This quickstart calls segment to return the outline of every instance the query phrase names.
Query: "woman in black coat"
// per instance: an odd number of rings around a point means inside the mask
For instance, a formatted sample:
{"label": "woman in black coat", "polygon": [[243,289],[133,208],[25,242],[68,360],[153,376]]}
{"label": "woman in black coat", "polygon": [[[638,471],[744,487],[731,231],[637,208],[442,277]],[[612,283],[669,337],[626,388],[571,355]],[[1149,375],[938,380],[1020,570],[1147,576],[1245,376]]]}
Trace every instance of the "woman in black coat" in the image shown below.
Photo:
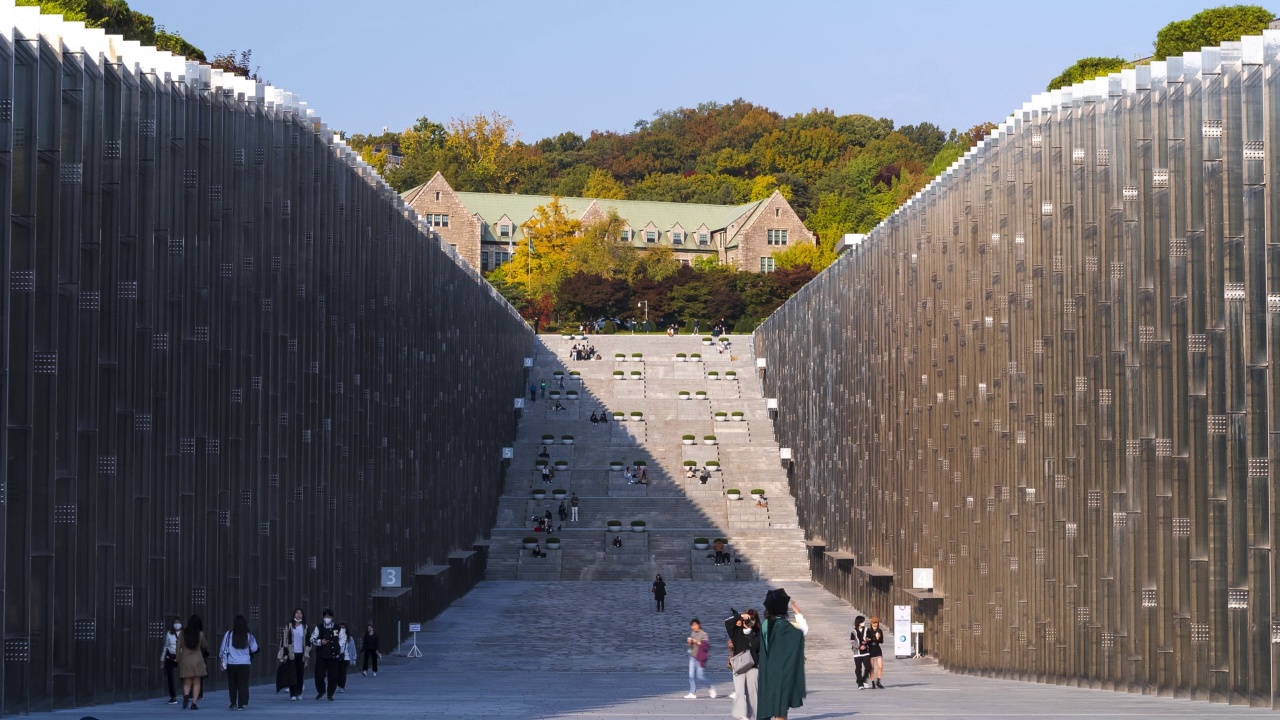
{"label": "woman in black coat", "polygon": [[380,657],[379,646],[379,639],[372,624],[368,624],[366,630],[361,649],[363,658],[362,676],[366,675],[372,665],[373,674],[376,678],[378,670],[378,661]]}
{"label": "woman in black coat", "polygon": [[651,591],[656,602],[656,611],[661,612],[665,612],[665,605],[666,585],[659,573],[651,587]]}
{"label": "woman in black coat", "polygon": [[756,666],[759,662],[760,646],[760,626],[758,614],[753,608],[741,613],[731,609],[731,616],[725,620],[725,626],[729,636],[729,668],[733,671],[733,657],[743,653],[749,653],[751,658],[751,668],[743,672],[733,672],[734,695],[730,696],[734,699],[731,717],[738,718],[755,718],[758,704],[758,670]]}

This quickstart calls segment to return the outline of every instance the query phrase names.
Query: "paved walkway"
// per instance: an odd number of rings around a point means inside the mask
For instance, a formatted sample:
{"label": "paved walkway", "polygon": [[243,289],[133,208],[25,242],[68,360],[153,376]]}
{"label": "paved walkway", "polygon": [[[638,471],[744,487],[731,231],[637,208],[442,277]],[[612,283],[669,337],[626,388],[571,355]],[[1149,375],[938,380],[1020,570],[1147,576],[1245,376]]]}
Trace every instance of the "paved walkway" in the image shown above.
{"label": "paved walkway", "polygon": [[[423,659],[387,658],[378,678],[353,675],[335,702],[306,700],[292,703],[261,686],[252,689],[249,715],[352,718],[445,718],[464,720],[487,718],[728,718],[731,702],[723,696],[731,690],[721,621],[730,608],[759,607],[768,584],[752,582],[723,583],[671,582],[665,615],[654,612],[645,582],[525,582],[487,581],[449,609],[417,636]],[[809,693],[805,706],[791,714],[797,720],[834,720],[844,718],[1185,718],[1268,717],[1270,712],[1205,703],[952,675],[924,662],[887,660],[885,691],[858,691],[853,685],[846,639],[855,611],[811,583],[786,585],[812,625],[805,652]],[[686,659],[682,648],[689,617],[701,617],[714,642],[710,673],[722,697],[687,700]],[[166,717],[180,711],[159,700],[56,713],[64,717],[131,718]],[[208,695],[201,711],[226,712],[225,691]]]}

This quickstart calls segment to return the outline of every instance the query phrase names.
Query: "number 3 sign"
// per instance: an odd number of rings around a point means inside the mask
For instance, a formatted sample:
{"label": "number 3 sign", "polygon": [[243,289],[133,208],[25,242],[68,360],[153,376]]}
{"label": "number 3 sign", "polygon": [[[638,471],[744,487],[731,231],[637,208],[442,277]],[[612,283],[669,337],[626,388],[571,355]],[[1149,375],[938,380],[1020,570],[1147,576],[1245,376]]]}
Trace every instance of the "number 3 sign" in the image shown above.
{"label": "number 3 sign", "polygon": [[397,567],[381,567],[381,587],[396,588],[401,587],[401,568]]}

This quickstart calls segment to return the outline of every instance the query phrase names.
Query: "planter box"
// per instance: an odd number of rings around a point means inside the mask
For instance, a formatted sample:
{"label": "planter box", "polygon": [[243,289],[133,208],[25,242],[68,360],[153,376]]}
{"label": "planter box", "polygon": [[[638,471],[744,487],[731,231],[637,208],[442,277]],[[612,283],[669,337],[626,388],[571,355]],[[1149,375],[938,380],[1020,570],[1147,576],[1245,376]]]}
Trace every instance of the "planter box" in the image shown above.
{"label": "planter box", "polygon": [[607,525],[607,531],[616,533],[621,531],[622,527],[621,525]]}
{"label": "planter box", "polygon": [[549,438],[545,437],[542,440],[542,444],[546,445],[550,445],[555,443],[554,437]]}
{"label": "planter box", "polygon": [[566,462],[560,461],[555,462],[555,469],[558,471],[563,471],[569,469],[569,464]]}
{"label": "planter box", "polygon": [[707,461],[704,467],[710,471],[715,472],[720,471],[721,467],[718,461]]}
{"label": "planter box", "polygon": [[679,399],[686,400],[691,399],[692,395],[688,392],[683,391],[678,394]]}
{"label": "planter box", "polygon": [[565,445],[574,445],[574,437],[562,437],[561,443]]}
{"label": "planter box", "polygon": [[716,445],[717,440],[710,440],[704,439],[703,441],[705,445]]}
{"label": "planter box", "polygon": [[722,422],[727,420],[728,416],[723,413],[715,413],[714,419],[718,422]]}
{"label": "planter box", "polygon": [[696,394],[697,399],[706,399],[708,394],[704,391],[698,391]]}
{"label": "planter box", "polygon": [[531,493],[534,500],[542,500],[546,498],[546,493],[542,491],[538,492]]}
{"label": "planter box", "polygon": [[537,547],[538,543],[528,543],[523,543],[524,549],[528,550],[532,550]]}
{"label": "planter box", "polygon": [[632,525],[631,528],[632,532],[636,532],[640,533],[645,532],[647,526],[636,526]]}
{"label": "planter box", "polygon": [[696,440],[694,439],[682,439],[682,443],[685,445],[694,445],[696,444]]}
{"label": "planter box", "polygon": [[567,497],[567,493],[552,493],[552,497],[556,500],[562,500]]}
{"label": "planter box", "polygon": [[678,356],[674,359],[678,362],[686,362],[687,360],[687,356]]}
{"label": "planter box", "polygon": [[694,543],[693,545],[694,549],[701,551],[709,549],[710,545],[709,543]]}
{"label": "planter box", "polygon": [[609,469],[612,471],[620,472],[624,470],[624,465],[621,463],[610,463]]}
{"label": "planter box", "polygon": [[560,542],[548,542],[546,545],[546,549],[551,550],[558,550],[562,547]]}
{"label": "planter box", "polygon": [[643,421],[643,415],[632,414],[629,418],[631,422],[638,422]]}
{"label": "planter box", "polygon": [[577,400],[579,397],[579,393],[576,391],[567,391],[567,398],[571,400]]}
{"label": "planter box", "polygon": [[745,421],[745,415],[733,415],[731,417],[733,422],[741,422]]}
{"label": "planter box", "polygon": [[741,500],[741,493],[726,493],[728,500]]}
{"label": "planter box", "polygon": [[718,374],[714,373],[708,373],[707,380],[712,381],[718,381],[720,378]]}
{"label": "planter box", "polygon": [[713,342],[712,340],[704,339],[701,343],[706,346],[710,346],[714,343]]}

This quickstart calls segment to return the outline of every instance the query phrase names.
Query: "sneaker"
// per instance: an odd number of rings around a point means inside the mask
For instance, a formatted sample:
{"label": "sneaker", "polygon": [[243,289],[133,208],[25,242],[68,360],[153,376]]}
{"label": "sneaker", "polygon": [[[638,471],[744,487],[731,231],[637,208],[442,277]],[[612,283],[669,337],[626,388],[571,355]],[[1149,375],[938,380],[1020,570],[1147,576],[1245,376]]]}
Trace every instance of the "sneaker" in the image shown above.
{"label": "sneaker", "polygon": [[713,687],[712,686],[709,690],[709,697],[713,699],[717,698],[717,692],[715,688]]}
{"label": "sneaker", "polygon": [[189,710],[198,710],[198,706],[195,702],[191,702]]}
{"label": "sneaker", "polygon": [[323,692],[319,692],[321,693],[318,693],[315,699],[318,701],[325,697],[325,693]]}
{"label": "sneaker", "polygon": [[736,692],[734,692],[727,696],[728,699],[736,699]]}
{"label": "sneaker", "polygon": [[328,702],[329,701],[334,701],[334,697],[331,695],[327,697]]}
{"label": "sneaker", "polygon": [[337,692],[340,693],[344,693],[345,695],[345,689],[346,688],[340,687]]}
{"label": "sneaker", "polygon": [[374,671],[373,674],[374,677],[377,677],[378,674],[377,671]]}
{"label": "sneaker", "polygon": [[868,687],[864,684],[858,684],[857,686],[859,690],[864,690]]}
{"label": "sneaker", "polygon": [[684,699],[696,699],[697,696],[693,693],[689,693],[684,696]]}
{"label": "sneaker", "polygon": [[176,705],[178,702],[176,698],[171,698],[165,703],[171,705]]}
{"label": "sneaker", "polygon": [[367,676],[367,671],[362,671],[361,675],[363,676]]}
{"label": "sneaker", "polygon": [[300,700],[300,696],[290,696],[290,701],[298,701]]}

